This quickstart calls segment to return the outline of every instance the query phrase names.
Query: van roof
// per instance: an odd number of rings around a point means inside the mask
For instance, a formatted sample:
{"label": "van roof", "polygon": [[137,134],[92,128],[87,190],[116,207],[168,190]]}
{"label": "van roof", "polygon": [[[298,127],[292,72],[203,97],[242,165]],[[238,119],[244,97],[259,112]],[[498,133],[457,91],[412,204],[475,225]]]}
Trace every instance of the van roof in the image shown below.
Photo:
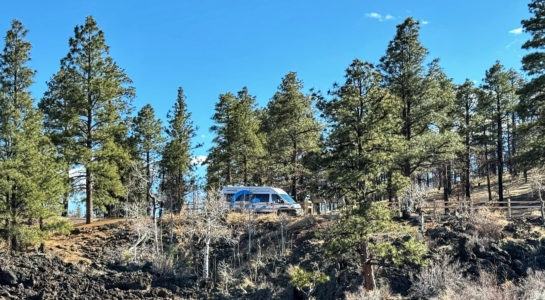
{"label": "van roof", "polygon": [[277,188],[269,186],[224,186],[222,190],[223,195],[224,194],[231,193],[235,193],[242,190],[249,190],[250,192],[259,193],[259,192],[264,193],[268,193],[275,192],[279,194],[287,194],[283,189]]}

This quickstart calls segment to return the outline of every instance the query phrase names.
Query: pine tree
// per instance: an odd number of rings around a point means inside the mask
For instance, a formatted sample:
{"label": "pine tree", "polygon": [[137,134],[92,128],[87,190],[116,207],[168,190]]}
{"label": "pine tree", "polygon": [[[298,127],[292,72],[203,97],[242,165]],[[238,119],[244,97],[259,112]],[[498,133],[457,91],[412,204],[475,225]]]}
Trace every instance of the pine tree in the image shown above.
{"label": "pine tree", "polygon": [[503,201],[503,186],[504,158],[505,146],[504,142],[505,136],[504,128],[511,118],[511,110],[516,106],[516,99],[515,94],[521,85],[520,77],[514,69],[509,70],[505,70],[505,68],[498,60],[490,69],[486,71],[486,75],[483,81],[482,91],[479,103],[479,109],[481,113],[491,120],[494,124],[495,138],[495,152],[496,159],[495,164],[497,168],[496,171],[498,179],[498,195],[499,201]]}
{"label": "pine tree", "polygon": [[399,112],[402,121],[398,132],[405,140],[399,155],[398,162],[402,174],[407,178],[426,170],[429,166],[455,158],[455,153],[460,144],[458,135],[447,127],[451,121],[447,114],[454,102],[455,97],[454,86],[451,79],[447,78],[443,71],[438,64],[438,59],[434,59],[426,68],[424,64],[428,54],[427,49],[420,44],[419,37],[419,22],[410,17],[397,26],[397,32],[394,39],[390,41],[385,56],[381,57],[379,66],[383,74],[383,85],[389,89],[392,94],[400,99],[402,103],[402,107]]}
{"label": "pine tree", "polygon": [[392,211],[381,203],[373,202],[366,202],[364,206],[357,209],[349,210],[343,213],[339,221],[333,224],[328,231],[325,240],[324,247],[325,253],[335,260],[350,260],[359,262],[364,287],[367,291],[376,289],[375,276],[375,268],[379,267],[386,262],[398,265],[409,264],[421,265],[425,263],[425,257],[428,250],[424,242],[416,237],[416,231],[406,226],[394,223]]}
{"label": "pine tree", "polygon": [[74,35],[69,41],[70,51],[66,57],[61,60],[61,69],[49,83],[49,89],[40,105],[46,116],[47,124],[55,124],[57,130],[62,130],[65,137],[70,140],[73,153],[72,167],[79,166],[85,169],[86,223],[91,222],[94,205],[104,211],[107,205],[114,203],[126,193],[121,181],[119,166],[125,164],[130,158],[127,152],[118,141],[127,134],[128,126],[124,116],[130,113],[134,90],[131,80],[109,55],[109,47],[105,44],[104,32],[98,28],[95,20],[89,15],[83,25],[75,26]]}
{"label": "pine tree", "polygon": [[256,108],[257,105],[255,97],[250,95],[247,88],[243,87],[244,88],[235,95],[230,93],[220,95],[218,104],[216,102],[216,112],[212,118],[217,123],[209,129],[217,135],[213,141],[216,144],[210,149],[207,161],[207,171],[208,183],[221,185],[239,183],[245,185],[254,183],[257,176],[255,171],[259,164],[259,160],[263,154],[262,138],[259,132],[261,122],[257,115]]}
{"label": "pine tree", "polygon": [[545,79],[543,60],[545,56],[545,41],[543,34],[545,27],[545,0],[533,0],[528,4],[529,12],[534,16],[521,22],[525,32],[531,34],[531,39],[527,41],[522,45],[522,49],[534,51],[526,55],[522,58],[523,69],[532,79],[519,90],[522,100],[517,110],[520,116],[524,121],[523,125],[517,131],[524,135],[519,137],[524,147],[519,153],[519,163],[524,164],[525,170],[538,164],[545,165],[545,122],[545,117],[541,112],[545,110],[545,96],[543,92],[543,83]]}
{"label": "pine tree", "polygon": [[209,154],[205,163],[207,166],[207,180],[208,184],[226,185],[230,185],[236,182],[234,178],[235,170],[234,171],[235,151],[234,147],[236,131],[235,124],[237,100],[235,95],[231,93],[220,94],[218,102],[215,105],[215,112],[212,119],[216,124],[210,127],[210,132],[215,133],[215,137],[212,141],[215,145],[209,150]]}
{"label": "pine tree", "polygon": [[[5,37],[5,47],[3,52],[0,56],[0,219],[6,220],[3,236],[9,243],[11,249],[15,250],[44,240],[47,234],[45,220],[52,217],[60,215],[62,207],[61,202],[66,187],[59,173],[60,168],[55,159],[55,150],[48,138],[43,135],[41,121],[41,114],[33,105],[34,100],[31,96],[29,89],[34,82],[35,71],[26,66],[30,60],[31,45],[26,39],[28,30],[24,28],[21,22],[14,19]],[[22,222],[29,220],[40,220],[40,227],[29,226]]]}
{"label": "pine tree", "polygon": [[458,120],[458,132],[462,138],[465,148],[462,156],[463,174],[463,185],[466,199],[470,199],[471,195],[470,175],[471,169],[471,160],[472,146],[474,142],[473,138],[475,134],[474,116],[476,112],[476,108],[478,91],[471,80],[467,79],[464,83],[458,87],[456,97],[455,116]]}
{"label": "pine tree", "polygon": [[301,200],[302,192],[299,185],[308,174],[308,169],[302,164],[303,158],[318,147],[318,140],[320,136],[321,126],[314,116],[313,101],[309,95],[302,94],[303,82],[298,79],[295,72],[289,72],[282,80],[277,92],[269,102],[267,108],[267,149],[273,169],[268,171],[284,178],[277,177],[275,181],[282,186],[289,186],[290,195],[296,200]]}
{"label": "pine tree", "polygon": [[260,123],[255,111],[257,106],[256,98],[248,93],[248,89],[245,87],[237,93],[237,100],[235,124],[236,124],[236,144],[234,145],[239,158],[237,163],[239,171],[242,177],[242,181],[244,185],[255,183],[252,179],[256,177],[255,168],[261,163],[260,160],[263,154],[262,138],[259,133]]}
{"label": "pine tree", "polygon": [[368,195],[384,191],[384,184],[380,180],[380,176],[388,171],[388,166],[392,167],[393,161],[393,154],[399,145],[399,137],[395,134],[401,120],[393,113],[399,109],[400,103],[398,99],[390,95],[387,90],[380,87],[381,76],[371,63],[354,60],[346,70],[346,82],[343,86],[334,85],[334,89],[327,92],[333,99],[327,100],[322,97],[318,103],[318,107],[331,128],[325,140],[325,162],[328,170],[330,184],[348,198],[358,201],[366,200]]}
{"label": "pine tree", "polygon": [[198,127],[193,125],[191,118],[191,113],[187,111],[186,98],[184,94],[183,89],[179,87],[176,101],[172,109],[167,113],[168,126],[165,131],[167,135],[168,139],[163,151],[160,166],[163,178],[162,189],[169,197],[171,211],[177,211],[181,213],[183,211],[186,195],[193,187],[196,179],[191,176],[195,166],[192,162],[192,150],[203,145],[199,144],[192,148],[191,139],[195,137]]}
{"label": "pine tree", "polygon": [[146,195],[146,200],[152,207],[152,215],[155,219],[157,206],[156,197],[152,197],[151,193],[153,178],[152,170],[158,159],[162,146],[166,139],[162,135],[162,123],[160,119],[155,119],[154,110],[150,104],[146,104],[138,113],[132,125],[133,136],[132,137],[136,147],[137,157],[143,164],[146,171],[146,177],[148,189]]}

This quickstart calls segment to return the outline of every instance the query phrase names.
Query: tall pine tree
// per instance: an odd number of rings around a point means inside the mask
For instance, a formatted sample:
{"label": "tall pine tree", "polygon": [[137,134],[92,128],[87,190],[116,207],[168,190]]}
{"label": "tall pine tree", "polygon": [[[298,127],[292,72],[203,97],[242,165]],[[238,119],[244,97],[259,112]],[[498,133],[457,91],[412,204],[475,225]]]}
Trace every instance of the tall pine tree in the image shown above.
{"label": "tall pine tree", "polygon": [[545,0],[533,0],[528,5],[529,11],[533,16],[521,22],[525,32],[530,34],[531,38],[522,45],[522,49],[534,51],[522,57],[523,69],[532,79],[520,89],[521,98],[521,102],[518,108],[519,115],[525,121],[518,131],[525,135],[519,137],[520,140],[525,142],[524,147],[519,153],[519,163],[524,164],[525,170],[537,164],[541,165],[545,165],[545,114],[542,113],[545,109],[545,66],[543,62],[545,59],[545,41],[544,37],[545,23]]}
{"label": "tall pine tree", "polygon": [[498,197],[499,201],[503,201],[503,175],[505,167],[505,138],[506,134],[505,129],[511,121],[511,113],[516,104],[517,98],[515,94],[522,84],[519,76],[514,69],[507,70],[498,60],[490,69],[486,71],[486,75],[483,81],[482,91],[479,103],[479,109],[482,114],[492,121],[494,134],[495,146],[495,160],[496,172],[498,180]]}
{"label": "tall pine tree", "polygon": [[452,82],[438,65],[438,59],[433,60],[426,68],[424,64],[428,54],[427,49],[420,44],[419,37],[420,23],[409,16],[403,23],[398,25],[396,34],[387,47],[386,55],[381,58],[379,67],[383,74],[383,84],[395,96],[399,98],[402,104],[399,114],[401,118],[399,133],[404,140],[397,162],[401,173],[407,177],[415,177],[412,175],[424,172],[430,166],[454,158],[459,144],[459,137],[451,130],[446,128],[450,120],[447,113],[454,102],[455,95]]}
{"label": "tall pine tree", "polygon": [[183,90],[180,86],[178,89],[177,98],[172,110],[168,110],[167,119],[168,125],[165,131],[167,135],[167,142],[162,152],[162,156],[160,164],[163,180],[161,185],[169,200],[171,210],[181,213],[184,209],[185,197],[193,187],[195,183],[195,179],[192,173],[194,167],[192,150],[203,145],[198,144],[194,147],[192,146],[191,139],[196,136],[196,132],[199,128],[195,126],[191,120],[191,113],[187,111],[187,106]]}
{"label": "tall pine tree", "polygon": [[236,182],[234,163],[235,159],[236,127],[235,123],[237,102],[236,96],[230,92],[225,94],[220,94],[218,102],[215,105],[215,112],[212,118],[215,124],[210,127],[210,132],[214,133],[216,137],[211,141],[215,144],[210,150],[205,163],[207,166],[207,183],[210,185],[231,185]]}
{"label": "tall pine tree", "polygon": [[73,154],[72,167],[79,166],[85,170],[86,222],[90,224],[95,204],[102,211],[108,205],[116,202],[125,192],[120,178],[119,167],[131,158],[119,142],[120,137],[124,136],[128,130],[127,121],[123,118],[131,111],[131,103],[134,93],[131,80],[109,55],[109,47],[105,44],[104,32],[98,28],[95,20],[89,15],[83,25],[75,26],[74,35],[69,41],[70,50],[67,56],[61,60],[61,69],[49,83],[49,89],[40,105],[48,120],[47,124],[62,127],[63,135],[70,140]]}
{"label": "tall pine tree", "polygon": [[475,87],[473,81],[466,79],[466,81],[458,87],[456,97],[455,114],[458,124],[458,132],[462,138],[465,148],[462,157],[463,181],[464,191],[466,199],[470,199],[471,195],[470,174],[471,176],[471,157],[474,140],[475,128],[474,116],[476,112],[476,108],[478,91]]}
{"label": "tall pine tree", "polygon": [[287,188],[294,200],[301,200],[302,194],[307,192],[300,190],[308,174],[308,169],[303,163],[303,158],[317,148],[321,130],[321,124],[316,120],[312,97],[303,93],[303,82],[297,78],[296,72],[289,72],[282,80],[278,90],[268,104],[267,109],[267,148],[270,160],[270,172],[279,175],[273,181]]}
{"label": "tall pine tree", "polygon": [[146,104],[138,113],[132,125],[132,135],[136,148],[137,159],[142,162],[145,169],[147,185],[146,202],[152,206],[152,216],[155,217],[157,208],[156,197],[151,196],[151,192],[153,181],[153,176],[152,171],[157,165],[162,147],[166,139],[162,135],[162,123],[161,119],[156,119],[153,108],[150,104]]}
{"label": "tall pine tree", "polygon": [[381,75],[370,63],[354,60],[346,70],[345,84],[341,86],[335,84],[333,90],[327,93],[333,98],[329,100],[321,98],[318,103],[318,107],[322,111],[322,115],[328,122],[330,129],[325,141],[325,161],[329,174],[330,188],[342,191],[342,194],[353,201],[363,201],[368,199],[368,195],[384,192],[385,188],[384,181],[379,179],[392,165],[394,156],[392,155],[400,145],[397,130],[400,120],[394,112],[399,110],[400,103],[398,99],[389,94],[387,90],[380,87]]}
{"label": "tall pine tree", "polygon": [[[19,20],[14,20],[11,25],[11,29],[6,33],[4,50],[0,57],[0,219],[5,220],[2,234],[13,250],[42,241],[46,236],[43,220],[60,214],[62,209],[61,200],[66,188],[62,178],[59,174],[60,167],[55,160],[55,150],[48,138],[43,135],[41,121],[41,114],[33,105],[34,100],[31,96],[29,89],[34,82],[35,71],[26,66],[30,60],[31,45],[26,39],[28,31]],[[29,220],[40,220],[40,228],[24,225]]]}
{"label": "tall pine tree", "polygon": [[261,121],[258,117],[256,109],[257,104],[255,97],[249,94],[247,87],[242,87],[244,88],[235,95],[230,93],[220,95],[219,101],[216,104],[216,111],[212,119],[217,123],[209,129],[217,135],[213,141],[216,144],[210,149],[207,161],[207,171],[208,183],[221,185],[228,184],[240,184],[245,185],[257,183],[256,181],[259,177],[257,170],[260,163],[260,159],[263,155],[262,136],[259,132]]}

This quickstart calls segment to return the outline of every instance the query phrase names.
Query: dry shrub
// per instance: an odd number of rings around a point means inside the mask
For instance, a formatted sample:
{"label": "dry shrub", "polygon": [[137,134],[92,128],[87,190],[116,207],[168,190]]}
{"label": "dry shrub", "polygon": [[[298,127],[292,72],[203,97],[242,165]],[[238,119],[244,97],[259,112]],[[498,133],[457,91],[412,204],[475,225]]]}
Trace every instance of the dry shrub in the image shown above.
{"label": "dry shrub", "polygon": [[532,300],[545,299],[545,272],[528,272],[531,274],[526,278],[522,279],[518,286],[509,281],[501,285],[498,282],[497,272],[488,272],[481,270],[478,278],[465,277],[462,275],[465,270],[458,261],[450,263],[448,257],[445,257],[441,260],[437,261],[422,269],[421,273],[415,276],[410,291],[411,296],[416,299],[459,300]]}
{"label": "dry shrub", "polygon": [[388,285],[381,285],[376,289],[372,291],[366,291],[364,287],[362,286],[356,291],[353,293],[348,293],[345,295],[347,300],[378,300],[393,299]]}
{"label": "dry shrub", "polygon": [[501,239],[501,233],[503,229],[508,223],[504,216],[499,212],[495,212],[485,207],[482,207],[477,209],[471,214],[469,216],[467,229],[477,234],[479,238],[490,239],[496,241]]}
{"label": "dry shrub", "polygon": [[497,274],[483,271],[481,271],[479,276],[475,281],[470,278],[466,278],[464,283],[456,287],[452,287],[448,289],[439,297],[435,298],[441,300],[468,300],[472,299],[479,300],[518,300],[516,287],[512,284],[509,283],[503,286],[498,285]]}
{"label": "dry shrub", "polygon": [[421,272],[414,277],[412,286],[410,292],[412,296],[418,299],[432,299],[440,296],[446,291],[455,289],[464,284],[466,280],[463,276],[464,267],[457,261],[452,261],[450,257],[446,256],[437,259],[428,266],[424,267]]}
{"label": "dry shrub", "polygon": [[296,221],[292,223],[287,226],[287,229],[291,231],[295,230],[299,230],[309,228],[315,225],[316,223],[315,217],[311,215],[308,215],[303,218]]}
{"label": "dry shrub", "polygon": [[242,226],[247,224],[250,220],[254,223],[266,223],[277,222],[279,218],[276,214],[272,213],[252,213],[250,216],[248,213],[234,212],[229,212],[226,219],[227,223],[232,226]]}
{"label": "dry shrub", "polygon": [[533,272],[529,272],[529,275],[521,281],[519,288],[519,296],[521,300],[532,300],[545,299],[545,272],[541,271],[535,271]]}
{"label": "dry shrub", "polygon": [[171,225],[172,222],[175,226],[177,225],[181,225],[184,221],[185,220],[183,216],[184,215],[174,214],[169,212],[167,213],[166,213],[160,218],[158,220],[162,225],[166,227]]}

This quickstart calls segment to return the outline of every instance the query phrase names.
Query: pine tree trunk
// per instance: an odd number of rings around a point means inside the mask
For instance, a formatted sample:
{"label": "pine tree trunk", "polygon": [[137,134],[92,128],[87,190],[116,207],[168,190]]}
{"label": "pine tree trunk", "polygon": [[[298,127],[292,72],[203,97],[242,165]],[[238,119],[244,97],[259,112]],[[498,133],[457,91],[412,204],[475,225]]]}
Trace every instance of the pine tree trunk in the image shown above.
{"label": "pine tree trunk", "polygon": [[368,244],[364,243],[361,248],[360,253],[360,261],[362,265],[362,270],[365,290],[370,291],[375,289],[376,287],[375,279],[372,265],[369,259],[369,253]]}
{"label": "pine tree trunk", "polygon": [[517,175],[516,161],[514,158],[516,154],[516,144],[517,140],[516,129],[516,117],[514,113],[512,115],[512,121],[511,119],[512,124],[511,129],[512,127],[511,148],[511,161],[512,169],[511,171],[513,176]]}
{"label": "pine tree trunk", "polygon": [[87,167],[86,172],[86,224],[91,224],[92,220],[93,205],[92,200],[92,191],[93,187],[92,176],[91,172]]}
{"label": "pine tree trunk", "polygon": [[63,210],[61,214],[62,217],[67,217],[68,215],[69,197],[69,192],[66,192],[63,199]]}
{"label": "pine tree trunk", "polygon": [[426,172],[426,182],[428,189],[430,186],[430,179],[429,172],[430,171]]}
{"label": "pine tree trunk", "polygon": [[393,202],[393,186],[392,179],[393,173],[392,171],[388,171],[387,176],[387,186],[388,198],[389,202]]}
{"label": "pine tree trunk", "polygon": [[448,182],[448,169],[446,165],[444,167],[444,172],[443,177],[444,183],[443,182],[444,187],[443,190],[443,197],[445,202],[448,202],[449,200]]}
{"label": "pine tree trunk", "polygon": [[497,119],[497,151],[498,173],[498,191],[499,201],[502,202],[504,201],[503,192],[503,141],[502,122],[500,110],[501,108],[500,100],[498,97],[497,102],[497,110],[498,114]]}
{"label": "pine tree trunk", "polygon": [[248,184],[248,174],[247,159],[247,155],[245,154],[244,153],[243,158],[244,178],[244,186],[247,186]]}
{"label": "pine tree trunk", "polygon": [[[486,173],[487,185],[488,195],[489,201],[492,201],[491,182],[490,184],[490,173],[488,160],[486,158],[486,169],[485,167]],[[485,158],[489,157],[486,154]]]}
{"label": "pine tree trunk", "polygon": [[[39,220],[39,227],[40,231],[43,231],[44,221],[43,223],[43,218],[40,217]],[[41,242],[39,249],[40,252],[44,253],[45,251],[45,243],[43,242]]]}
{"label": "pine tree trunk", "polygon": [[[467,199],[470,199],[470,135],[468,131],[465,136],[465,144],[466,148],[465,159],[465,176],[464,181],[465,191],[465,195]],[[466,127],[469,127],[470,123],[470,103],[467,99],[465,105],[465,121]]]}
{"label": "pine tree trunk", "polygon": [[467,199],[470,199],[471,195],[470,182],[471,184],[470,177],[470,154],[469,139],[469,135],[466,135],[466,143],[465,164],[465,173],[464,177],[465,195]]}
{"label": "pine tree trunk", "polygon": [[[292,196],[295,201],[299,200],[298,199],[297,194],[297,176],[295,170],[293,170],[292,176],[291,191]],[[297,156],[297,141],[295,138],[293,141],[293,150],[292,165],[294,169],[296,166]]]}

